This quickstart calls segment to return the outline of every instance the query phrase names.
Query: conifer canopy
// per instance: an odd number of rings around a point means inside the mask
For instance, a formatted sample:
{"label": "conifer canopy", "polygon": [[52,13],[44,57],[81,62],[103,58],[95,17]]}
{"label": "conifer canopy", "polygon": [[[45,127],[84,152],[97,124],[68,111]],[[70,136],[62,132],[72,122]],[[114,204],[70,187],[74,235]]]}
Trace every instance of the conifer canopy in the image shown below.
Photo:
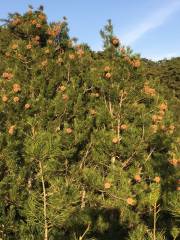
{"label": "conifer canopy", "polygon": [[150,240],[177,239],[179,233],[178,224],[178,218],[180,211],[178,168],[180,162],[179,149],[179,140],[176,136],[176,124],[173,119],[173,114],[163,94],[163,89],[158,78],[152,77],[147,79],[143,71],[140,56],[133,53],[131,49],[122,45],[121,41],[115,36],[111,21],[100,31],[104,41],[104,51],[93,52],[87,44],[79,44],[69,37],[67,19],[54,23],[48,23],[47,19],[42,6],[37,10],[30,8],[23,16],[18,13],[10,14],[8,18],[0,28],[0,183],[0,239],[12,240],[55,240],[59,239],[72,240],[113,240],[117,239],[140,240]]}

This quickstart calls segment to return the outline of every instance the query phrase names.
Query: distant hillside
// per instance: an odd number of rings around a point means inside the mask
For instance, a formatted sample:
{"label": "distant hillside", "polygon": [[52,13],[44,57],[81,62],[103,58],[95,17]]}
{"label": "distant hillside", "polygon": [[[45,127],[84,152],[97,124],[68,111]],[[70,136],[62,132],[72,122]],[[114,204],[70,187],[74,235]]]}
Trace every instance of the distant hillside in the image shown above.
{"label": "distant hillside", "polygon": [[150,60],[144,59],[143,60],[144,65],[145,69],[146,75],[148,78],[152,76],[152,77],[156,77],[158,76],[161,80],[161,82],[167,85],[173,92],[175,97],[179,98],[180,100],[180,57],[176,57],[178,58],[173,58],[169,60],[163,60],[156,62]]}
{"label": "distant hillside", "polygon": [[156,62],[146,59],[142,59],[144,69],[144,73],[145,75],[148,79],[153,78],[160,78],[161,83],[164,85],[165,92],[166,96],[171,104],[172,107],[175,113],[176,119],[178,123],[179,126],[180,124],[180,57],[176,57],[169,60],[163,60]]}

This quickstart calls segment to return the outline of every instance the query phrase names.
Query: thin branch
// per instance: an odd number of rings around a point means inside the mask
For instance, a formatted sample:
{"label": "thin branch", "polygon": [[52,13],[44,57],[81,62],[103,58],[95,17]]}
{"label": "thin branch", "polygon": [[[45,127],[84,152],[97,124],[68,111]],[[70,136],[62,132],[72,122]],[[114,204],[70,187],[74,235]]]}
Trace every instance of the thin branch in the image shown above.
{"label": "thin branch", "polygon": [[112,197],[119,200],[126,201],[126,199],[119,197],[106,191],[105,191],[98,189],[99,192],[104,193],[110,196],[111,197]]}
{"label": "thin branch", "polygon": [[157,207],[157,203],[155,203],[153,209],[153,240],[156,240],[156,227],[157,219],[157,215],[159,211],[158,209],[159,205]]}
{"label": "thin branch", "polygon": [[86,191],[84,190],[82,191],[81,202],[81,208],[82,210],[85,206],[85,201]]}
{"label": "thin branch", "polygon": [[85,93],[90,91],[94,88],[92,87],[84,89],[83,94],[85,94]]}
{"label": "thin branch", "polygon": [[70,65],[69,63],[68,68],[67,80],[67,84],[70,80]]}
{"label": "thin branch", "polygon": [[120,116],[118,119],[118,124],[117,131],[118,139],[120,139]]}
{"label": "thin branch", "polygon": [[155,148],[153,148],[150,152],[146,159],[145,158],[145,162],[148,161],[152,154],[155,150]]}
{"label": "thin branch", "polygon": [[43,200],[44,208],[43,206],[44,220],[44,240],[48,240],[48,230],[47,215],[47,201],[46,197],[47,197],[46,193],[45,182],[44,183],[43,169],[41,161],[39,161],[39,165],[41,177],[42,186],[43,190]]}
{"label": "thin branch", "polygon": [[109,111],[112,118],[113,118],[113,111],[111,101],[109,99]]}
{"label": "thin branch", "polygon": [[92,144],[92,142],[91,142],[84,156],[83,157],[83,158],[80,164],[80,169],[82,169],[84,163],[90,151]]}
{"label": "thin branch", "polygon": [[90,228],[90,223],[89,223],[85,231],[82,236],[79,237],[79,240],[83,240],[84,236],[86,235]]}
{"label": "thin branch", "polygon": [[[138,151],[138,146],[136,150],[134,150],[134,151],[130,157],[122,164],[122,168],[123,168],[127,167],[132,159]],[[137,145],[140,147],[142,142],[143,142],[145,132],[144,129],[144,124],[143,126],[142,135],[140,143]],[[149,159],[153,152],[154,152],[155,148],[153,148],[145,160],[145,162]]]}

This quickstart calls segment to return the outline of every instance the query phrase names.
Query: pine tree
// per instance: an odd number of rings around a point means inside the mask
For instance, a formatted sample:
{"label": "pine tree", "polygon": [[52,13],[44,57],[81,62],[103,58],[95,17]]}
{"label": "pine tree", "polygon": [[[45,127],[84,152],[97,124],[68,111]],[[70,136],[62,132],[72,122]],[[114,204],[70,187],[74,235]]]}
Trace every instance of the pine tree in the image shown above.
{"label": "pine tree", "polygon": [[42,239],[46,240],[55,239],[79,240],[92,239],[128,239],[132,240],[149,239],[178,239],[178,217],[179,213],[178,196],[178,179],[179,151],[173,121],[173,115],[169,108],[168,103],[164,98],[159,80],[147,81],[143,75],[139,55],[134,54],[130,49],[123,46],[114,34],[111,22],[100,32],[104,39],[104,50],[100,53],[93,52],[86,44],[77,44],[69,36],[66,18],[61,22],[49,24],[41,6],[38,10],[31,9],[23,15],[16,13],[10,15],[5,25],[1,26],[0,33],[0,77],[1,96],[0,107],[0,145],[1,151],[0,160],[0,233],[2,239]]}

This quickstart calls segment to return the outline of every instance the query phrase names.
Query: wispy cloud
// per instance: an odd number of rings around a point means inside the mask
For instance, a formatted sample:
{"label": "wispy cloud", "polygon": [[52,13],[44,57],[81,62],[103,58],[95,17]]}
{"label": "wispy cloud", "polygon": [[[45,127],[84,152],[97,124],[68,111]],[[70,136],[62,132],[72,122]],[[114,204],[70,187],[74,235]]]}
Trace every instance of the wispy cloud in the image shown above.
{"label": "wispy cloud", "polygon": [[171,58],[180,56],[180,53],[176,52],[169,52],[171,53],[167,53],[160,55],[146,56],[146,58],[156,61],[162,60],[166,58],[167,59],[171,59]]}
{"label": "wispy cloud", "polygon": [[175,12],[179,10],[180,10],[180,0],[175,1],[171,0],[170,3],[162,8],[159,9],[152,14],[147,18],[143,20],[143,22],[137,25],[129,32],[125,34],[122,38],[126,45],[127,44],[131,44],[133,43],[142,37],[145,33],[162,25],[163,25],[168,18],[170,16]]}

